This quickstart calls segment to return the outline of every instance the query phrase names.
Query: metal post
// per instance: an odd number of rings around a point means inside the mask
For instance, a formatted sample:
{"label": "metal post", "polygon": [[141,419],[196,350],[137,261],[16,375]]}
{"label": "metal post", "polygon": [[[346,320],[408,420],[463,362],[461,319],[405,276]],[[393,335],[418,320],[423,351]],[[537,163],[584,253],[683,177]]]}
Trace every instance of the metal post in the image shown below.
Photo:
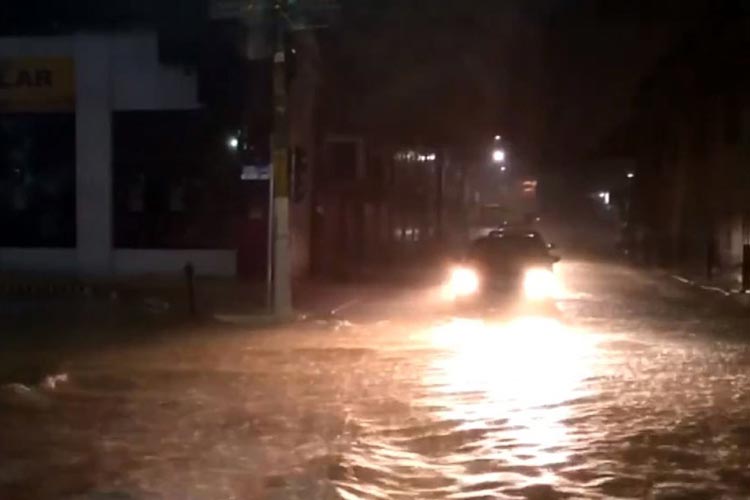
{"label": "metal post", "polygon": [[707,237],[706,246],[706,277],[709,281],[713,279],[714,269],[716,262],[715,247],[713,237],[713,231],[711,231]]}
{"label": "metal post", "polygon": [[183,269],[185,274],[187,291],[188,307],[189,312],[192,317],[197,316],[197,309],[195,297],[195,288],[194,284],[195,270],[194,266],[191,262],[187,262]]}
{"label": "metal post", "polygon": [[747,292],[750,288],[750,244],[744,242],[743,247],[742,274],[742,288],[743,292]]}
{"label": "metal post", "polygon": [[273,236],[273,299],[274,313],[278,315],[287,315],[292,311],[291,294],[291,285],[289,219],[289,124],[286,61],[286,18],[287,0],[277,0],[275,4],[276,20],[276,38],[274,54],[273,84],[274,121],[272,139],[272,175],[274,179],[273,221],[274,229]]}
{"label": "metal post", "polygon": [[267,263],[266,278],[266,306],[270,312],[273,312],[274,302],[273,286],[274,248],[274,179],[272,165],[268,173],[268,194],[267,217],[267,250],[266,259]]}
{"label": "metal post", "polygon": [[442,250],[444,231],[444,175],[446,158],[443,152],[436,160],[436,181],[437,185],[436,202],[436,238],[441,251]]}

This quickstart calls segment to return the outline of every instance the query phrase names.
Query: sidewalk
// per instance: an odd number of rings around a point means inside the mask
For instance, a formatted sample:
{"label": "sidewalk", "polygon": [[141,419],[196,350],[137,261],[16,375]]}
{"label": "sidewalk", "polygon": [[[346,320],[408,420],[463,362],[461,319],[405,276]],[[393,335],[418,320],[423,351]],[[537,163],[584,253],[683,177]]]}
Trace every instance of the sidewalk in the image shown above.
{"label": "sidewalk", "polygon": [[730,269],[722,271],[715,271],[711,277],[707,277],[705,269],[701,269],[684,267],[685,268],[665,271],[673,279],[707,293],[715,294],[726,298],[742,306],[750,307],[750,294],[742,292],[741,274],[739,270],[735,269]]}
{"label": "sidewalk", "polygon": [[[245,283],[235,279],[195,277],[192,296],[185,277],[144,276],[103,280],[81,280],[56,276],[0,274],[0,322],[46,317],[99,320],[118,316],[168,319],[176,323],[193,321],[197,318],[206,321],[223,314],[240,314],[250,316],[268,316],[266,283]],[[437,279],[444,271],[444,264],[431,259],[406,266],[396,266],[364,268],[339,280],[308,279],[296,281],[293,285],[294,309],[304,314],[324,314],[343,306],[366,287],[399,286],[417,286]]]}
{"label": "sidewalk", "polygon": [[114,281],[80,282],[53,277],[24,276],[0,277],[0,381],[8,379],[8,374],[19,371],[34,373],[47,370],[36,369],[32,365],[38,361],[43,366],[55,365],[52,359],[65,359],[68,354],[77,354],[109,347],[152,341],[156,339],[216,331],[218,324],[213,317],[214,312],[226,308],[242,308],[243,313],[257,315],[265,311],[262,290],[231,280],[197,279],[195,283],[195,314],[191,311],[186,281],[175,278],[146,277]]}
{"label": "sidewalk", "polygon": [[296,282],[293,287],[295,315],[282,319],[271,315],[265,305],[265,286],[245,284],[235,280],[197,279],[195,283],[195,316],[191,313],[186,284],[178,279],[144,278],[116,282],[80,283],[59,282],[47,283],[41,278],[31,285],[20,279],[0,292],[0,385],[5,382],[37,383],[40,378],[60,369],[61,360],[72,354],[76,355],[109,347],[191,335],[209,335],[229,329],[258,330],[295,322],[334,319],[367,304],[381,301],[437,281],[444,269],[432,264],[419,267],[371,270],[344,282],[338,281],[306,280]]}
{"label": "sidewalk", "polygon": [[363,299],[379,287],[423,282],[425,272],[416,270],[386,270],[380,269],[370,275],[364,273],[345,282],[337,281],[305,280],[294,283],[293,292],[295,316],[288,318],[277,318],[271,315],[266,305],[265,284],[248,284],[232,279],[196,278],[194,288],[194,312],[190,306],[190,295],[185,281],[178,278],[148,277],[114,281],[82,282],[37,276],[28,278],[0,276],[0,342],[5,346],[18,344],[51,345],[105,341],[120,341],[147,336],[158,330],[175,330],[228,323],[248,327],[266,327],[284,321],[314,317],[328,317]]}
{"label": "sidewalk", "polygon": [[[31,293],[0,295],[0,390],[5,383],[35,385],[50,375],[64,371],[65,360],[91,352],[92,357],[102,349],[194,335],[213,335],[239,327],[248,330],[269,328],[280,323],[268,313],[261,299],[265,296],[262,288],[225,281],[201,281],[196,287],[198,316],[192,316],[187,305],[186,292],[174,283],[159,281],[146,286],[132,282],[110,289],[101,288],[96,292],[36,295]],[[307,317],[327,317],[360,295],[356,287],[331,284],[306,283],[296,286],[297,307],[305,311]],[[232,323],[219,321],[215,316],[222,314],[242,316],[245,321]]]}

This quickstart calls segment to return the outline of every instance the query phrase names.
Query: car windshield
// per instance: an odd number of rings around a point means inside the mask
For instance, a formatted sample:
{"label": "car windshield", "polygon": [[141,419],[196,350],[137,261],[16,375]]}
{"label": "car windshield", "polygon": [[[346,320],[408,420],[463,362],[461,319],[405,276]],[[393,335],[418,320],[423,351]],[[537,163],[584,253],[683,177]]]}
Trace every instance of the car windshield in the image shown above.
{"label": "car windshield", "polygon": [[526,235],[520,235],[504,236],[483,238],[474,243],[472,247],[469,255],[471,259],[489,262],[505,260],[515,260],[541,257],[547,255],[547,248],[542,238],[530,233]]}

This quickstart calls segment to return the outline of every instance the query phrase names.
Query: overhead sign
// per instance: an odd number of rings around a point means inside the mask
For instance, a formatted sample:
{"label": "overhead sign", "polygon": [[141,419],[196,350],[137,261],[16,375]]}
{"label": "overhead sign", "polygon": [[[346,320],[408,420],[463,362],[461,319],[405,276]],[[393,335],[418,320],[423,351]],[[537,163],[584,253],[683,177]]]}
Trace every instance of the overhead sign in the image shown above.
{"label": "overhead sign", "polygon": [[0,59],[0,112],[51,112],[72,111],[75,107],[75,89],[74,66],[73,60],[69,58],[51,57],[49,58],[22,58]]}
{"label": "overhead sign", "polygon": [[268,17],[274,12],[274,2],[270,0],[211,0],[210,5],[210,17],[217,20],[228,19],[241,19],[247,22],[262,22],[269,21]]}
{"label": "overhead sign", "polygon": [[241,180],[269,180],[270,165],[261,166],[251,165],[245,165],[242,169],[241,176]]}
{"label": "overhead sign", "polygon": [[210,16],[214,19],[235,19],[244,17],[248,14],[251,7],[251,4],[245,0],[212,0],[210,4]]}
{"label": "overhead sign", "polygon": [[[217,20],[232,19],[241,19],[246,24],[257,28],[265,26],[270,28],[276,22],[274,20],[278,5],[284,3],[273,0],[210,0],[210,17]],[[340,11],[338,0],[285,0],[286,5],[284,15],[287,29],[294,31],[316,29],[327,26]],[[261,34],[267,34],[268,30],[260,29]]]}

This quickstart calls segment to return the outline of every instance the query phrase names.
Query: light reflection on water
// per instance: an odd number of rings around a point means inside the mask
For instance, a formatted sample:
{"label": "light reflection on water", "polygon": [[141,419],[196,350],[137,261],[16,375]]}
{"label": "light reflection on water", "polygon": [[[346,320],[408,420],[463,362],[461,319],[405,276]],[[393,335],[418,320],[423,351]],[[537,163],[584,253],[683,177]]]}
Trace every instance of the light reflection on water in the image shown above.
{"label": "light reflection on water", "polygon": [[[504,324],[490,324],[479,321],[458,320],[438,328],[434,336],[436,344],[452,348],[450,356],[436,360],[434,369],[428,376],[427,384],[443,386],[428,405],[439,406],[441,397],[446,398],[441,418],[458,420],[475,425],[487,425],[501,418],[507,419],[506,428],[512,428],[515,453],[524,465],[540,467],[565,461],[571,440],[565,421],[573,416],[571,407],[564,403],[589,395],[581,384],[592,372],[592,359],[597,350],[592,337],[567,328],[557,320],[540,317],[523,317]],[[480,394],[480,398],[461,398],[466,394]]]}
{"label": "light reflection on water", "polygon": [[[393,477],[399,476],[399,457],[408,459],[410,472],[416,470],[426,478],[448,478],[454,493],[466,490],[494,495],[500,494],[501,485],[520,487],[543,485],[554,488],[569,486],[554,470],[566,465],[575,448],[576,438],[569,422],[576,416],[573,401],[593,396],[585,381],[593,374],[598,351],[596,336],[575,330],[552,318],[540,317],[523,317],[502,323],[462,319],[454,319],[427,332],[429,340],[443,354],[431,358],[423,373],[421,397],[411,403],[416,411],[423,410],[422,418],[428,428],[407,439],[395,440],[386,435],[369,435],[367,446],[358,450],[359,460],[390,469]],[[378,459],[385,448],[390,450],[388,461]],[[348,482],[350,489],[357,482]]]}
{"label": "light reflection on water", "polygon": [[580,381],[589,376],[592,369],[591,360],[597,349],[593,337],[567,328],[557,320],[539,317],[525,317],[503,324],[485,323],[481,321],[457,320],[437,328],[433,336],[435,345],[448,350],[448,355],[437,359],[428,375],[428,384],[441,384],[446,392],[453,393],[482,391],[485,395],[485,403],[490,404],[502,403],[506,408],[510,402],[514,407],[527,408],[542,405],[550,405],[568,400],[579,388]]}
{"label": "light reflection on water", "polygon": [[[67,365],[69,381],[41,395],[54,404],[46,410],[7,406],[0,413],[0,498],[68,498],[71,489],[132,492],[131,499],[308,499],[647,498],[747,498],[750,490],[750,362],[747,320],[694,318],[692,305],[655,300],[649,280],[600,278],[601,287],[575,287],[559,304],[563,316],[581,328],[549,318],[528,317],[507,321],[450,320],[436,312],[437,291],[401,300],[387,314],[379,309],[376,324],[341,321],[292,325],[288,330],[174,339],[150,345],[83,353]],[[714,335],[735,330],[742,340],[730,342]],[[591,279],[585,268],[570,274]]]}
{"label": "light reflection on water", "polygon": [[[152,494],[132,498],[193,498],[324,499],[563,498],[661,498],[659,492],[669,492],[672,498],[746,498],[750,487],[748,345],[657,339],[642,328],[634,334],[594,333],[546,318],[526,316],[508,322],[453,320],[432,327],[416,321],[330,331],[306,330],[255,336],[240,335],[150,349],[117,350],[70,365],[70,381],[54,391],[55,407],[43,412],[0,412],[0,475],[27,474],[6,487],[0,477],[0,498],[14,498],[38,482],[51,492],[69,487],[72,476],[83,485],[100,484],[103,491],[125,490]],[[42,457],[32,469],[25,457]],[[23,498],[62,498],[51,493]],[[71,465],[70,456],[86,458]]]}

